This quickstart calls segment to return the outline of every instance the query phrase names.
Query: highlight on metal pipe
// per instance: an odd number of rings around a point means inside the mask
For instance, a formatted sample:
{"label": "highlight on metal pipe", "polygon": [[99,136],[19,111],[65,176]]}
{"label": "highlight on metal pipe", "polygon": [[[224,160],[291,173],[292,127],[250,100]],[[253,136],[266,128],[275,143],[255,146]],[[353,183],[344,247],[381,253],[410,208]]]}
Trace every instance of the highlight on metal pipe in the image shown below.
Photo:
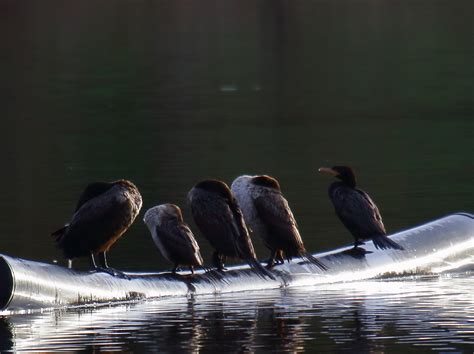
{"label": "highlight on metal pipe", "polygon": [[474,216],[467,213],[457,213],[389,236],[404,247],[405,251],[395,250],[377,250],[371,240],[362,246],[365,252],[355,251],[349,246],[314,255],[328,266],[328,270],[324,271],[300,259],[295,259],[291,262],[276,266],[272,271],[276,280],[264,279],[246,265],[232,267],[227,271],[198,272],[194,275],[163,273],[126,273],[130,279],[119,278],[103,273],[78,271],[55,265],[16,258],[0,254],[0,309],[5,313],[23,313],[40,309],[90,305],[105,303],[154,299],[173,296],[181,296],[272,289],[286,287],[325,284],[407,274],[439,273],[474,266]]}

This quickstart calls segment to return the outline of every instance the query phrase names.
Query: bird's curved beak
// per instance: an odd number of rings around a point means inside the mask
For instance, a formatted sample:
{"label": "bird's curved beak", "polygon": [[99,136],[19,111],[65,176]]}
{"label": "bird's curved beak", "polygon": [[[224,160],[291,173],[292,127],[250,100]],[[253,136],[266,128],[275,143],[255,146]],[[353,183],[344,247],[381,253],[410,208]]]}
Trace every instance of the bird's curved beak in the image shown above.
{"label": "bird's curved beak", "polygon": [[319,174],[320,173],[328,174],[334,176],[338,176],[339,174],[339,173],[331,168],[325,167],[320,167],[318,170]]}

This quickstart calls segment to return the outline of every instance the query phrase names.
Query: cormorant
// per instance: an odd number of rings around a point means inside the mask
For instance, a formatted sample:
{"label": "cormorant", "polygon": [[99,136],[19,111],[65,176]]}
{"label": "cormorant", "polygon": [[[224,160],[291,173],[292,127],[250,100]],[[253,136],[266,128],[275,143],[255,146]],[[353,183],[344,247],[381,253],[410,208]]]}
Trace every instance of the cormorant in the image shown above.
{"label": "cormorant", "polygon": [[180,208],[172,204],[164,204],[148,209],[146,212],[143,219],[149,230],[156,245],[164,257],[169,261],[174,264],[173,273],[176,273],[179,265],[188,266],[194,275],[194,266],[202,266],[203,262],[199,247],[191,230],[188,225],[184,222]]}
{"label": "cormorant", "polygon": [[282,194],[280,186],[278,182],[275,178],[265,175],[255,176],[244,176],[237,177],[232,184],[232,190],[240,204],[246,221],[252,231],[260,235],[263,240],[265,245],[271,250],[271,255],[267,266],[272,267],[285,256],[289,262],[294,257],[299,256],[314,264],[323,270],[328,269],[325,265],[306,251],[294,217],[287,201]]}
{"label": "cormorant", "polygon": [[[89,184],[85,189],[79,200],[74,214],[70,222],[60,229],[52,233],[55,238],[57,246],[63,251],[65,257],[69,260],[80,257],[90,257],[91,268],[114,275],[124,275],[108,267],[106,253],[110,248],[125,232],[130,226],[138,214],[142,205],[142,199],[137,187],[131,182],[123,179],[112,182],[98,182]],[[98,254],[100,267],[96,265],[94,256]]]}
{"label": "cormorant", "polygon": [[334,205],[336,214],[342,222],[355,238],[354,248],[364,243],[360,241],[372,239],[376,249],[392,249],[403,250],[404,248],[392,240],[387,237],[385,228],[379,210],[368,194],[362,190],[356,188],[356,178],[354,172],[351,167],[345,166],[335,166],[331,168],[323,167],[319,168],[318,172],[332,175],[341,180],[337,182],[332,183],[329,188],[329,197]]}
{"label": "cormorant", "polygon": [[218,269],[223,270],[226,257],[238,258],[244,260],[262,276],[274,279],[273,275],[258,262],[241,210],[230,189],[224,182],[210,179],[202,181],[195,185],[188,194],[188,198],[194,220],[203,235],[211,244],[215,250],[213,254],[213,263]]}

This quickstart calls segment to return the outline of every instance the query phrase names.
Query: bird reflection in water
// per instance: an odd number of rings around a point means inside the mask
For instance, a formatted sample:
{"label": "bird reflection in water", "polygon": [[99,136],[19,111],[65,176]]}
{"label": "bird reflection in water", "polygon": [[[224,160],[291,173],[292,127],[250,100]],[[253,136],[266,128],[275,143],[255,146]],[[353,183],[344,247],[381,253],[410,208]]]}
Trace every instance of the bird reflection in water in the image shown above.
{"label": "bird reflection in water", "polygon": [[199,311],[199,324],[203,331],[199,347],[205,352],[209,351],[230,352],[246,352],[251,351],[256,324],[254,317],[255,309],[246,310],[238,309],[231,307],[220,297],[216,297],[214,301],[206,303],[204,313],[201,308]]}
{"label": "bird reflection in water", "polygon": [[[326,332],[342,352],[363,353],[383,352],[390,347],[390,343],[393,339],[403,337],[409,333],[398,326],[396,318],[391,318],[391,314],[374,313],[375,309],[367,310],[367,303],[359,301],[353,301],[347,304],[348,308],[342,311],[342,308],[330,308],[335,306],[333,305],[328,308],[327,319],[324,323],[324,327],[323,332]],[[372,340],[377,337],[379,340]]]}
{"label": "bird reflection in water", "polygon": [[[305,342],[309,337],[305,338],[304,334],[304,317],[292,316],[288,316],[284,309],[278,308],[274,303],[259,309],[257,315],[257,325],[253,347],[256,348],[260,347],[265,348],[273,348],[278,351],[291,352],[291,353],[302,352],[305,350]],[[264,335],[272,332],[272,335]]]}
{"label": "bird reflection in water", "polygon": [[0,353],[11,351],[13,346],[13,328],[8,319],[8,318],[0,316]]}
{"label": "bird reflection in water", "polygon": [[381,346],[375,346],[374,343],[368,340],[367,335],[368,335],[364,321],[362,304],[353,301],[351,310],[346,312],[346,315],[340,318],[340,321],[334,320],[332,329],[329,329],[329,333],[333,333],[333,339],[338,343],[343,344],[347,344],[354,353],[365,353],[374,352],[375,349],[382,350]]}
{"label": "bird reflection in water", "polygon": [[191,352],[199,352],[202,346],[201,344],[203,336],[205,335],[201,322],[196,312],[196,307],[194,298],[190,298],[178,313],[165,311],[164,313],[156,312],[151,315],[154,323],[152,330],[155,334],[152,345],[155,348],[161,351],[165,351],[178,352],[182,351]]}

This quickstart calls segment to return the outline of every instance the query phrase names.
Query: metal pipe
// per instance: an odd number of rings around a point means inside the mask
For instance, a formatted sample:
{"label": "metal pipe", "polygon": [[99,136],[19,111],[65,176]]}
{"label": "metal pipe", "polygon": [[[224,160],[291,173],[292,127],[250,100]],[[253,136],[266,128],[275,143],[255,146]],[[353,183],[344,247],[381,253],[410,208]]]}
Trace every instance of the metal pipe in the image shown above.
{"label": "metal pipe", "polygon": [[472,265],[474,257],[474,216],[467,213],[457,213],[389,236],[405,248],[405,251],[391,250],[376,250],[371,240],[363,246],[367,253],[353,252],[350,246],[314,255],[328,266],[328,271],[323,271],[299,259],[274,267],[275,280],[263,279],[251,269],[244,265],[232,267],[227,271],[198,272],[194,276],[168,273],[126,273],[130,279],[117,278],[105,273],[77,271],[56,265],[20,259],[0,254],[0,308],[5,313],[22,313],[40,309],[137,300],[170,296],[184,296],[217,293],[271,289],[283,287],[324,284],[337,282],[358,280],[403,274],[438,273]]}

